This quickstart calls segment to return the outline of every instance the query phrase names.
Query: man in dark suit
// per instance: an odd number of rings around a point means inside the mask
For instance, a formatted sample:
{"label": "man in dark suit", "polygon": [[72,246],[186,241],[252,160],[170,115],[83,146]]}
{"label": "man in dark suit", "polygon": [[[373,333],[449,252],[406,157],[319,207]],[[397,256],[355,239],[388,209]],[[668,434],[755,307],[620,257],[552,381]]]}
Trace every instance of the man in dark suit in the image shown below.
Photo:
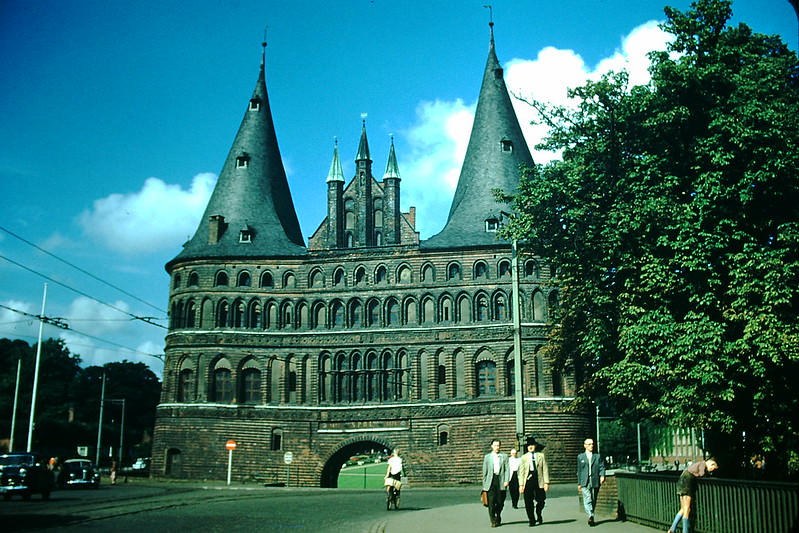
{"label": "man in dark suit", "polygon": [[578,455],[577,460],[577,470],[578,490],[582,495],[584,507],[588,517],[588,523],[590,527],[595,525],[594,513],[599,489],[605,478],[605,470],[604,463],[599,455],[594,452],[594,441],[591,437],[584,440],[585,452]]}
{"label": "man in dark suit", "polygon": [[484,456],[482,468],[482,490],[487,492],[488,510],[490,518],[491,527],[496,527],[501,525],[501,513],[503,509],[506,496],[506,491],[510,478],[510,473],[507,455],[499,452],[501,444],[500,439],[493,439],[491,442],[491,452]]}
{"label": "man in dark suit", "polygon": [[550,478],[546,458],[540,450],[542,446],[531,437],[526,441],[527,452],[522,456],[519,468],[520,491],[524,497],[525,508],[530,528],[543,522],[542,513],[546,499],[546,494],[549,489]]}

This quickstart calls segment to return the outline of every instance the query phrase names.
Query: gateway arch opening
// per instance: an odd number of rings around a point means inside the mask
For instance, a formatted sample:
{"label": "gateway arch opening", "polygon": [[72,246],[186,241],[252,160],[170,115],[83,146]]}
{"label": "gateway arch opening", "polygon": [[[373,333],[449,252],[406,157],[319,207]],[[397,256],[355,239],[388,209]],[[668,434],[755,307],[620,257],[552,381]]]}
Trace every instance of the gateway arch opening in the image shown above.
{"label": "gateway arch opening", "polygon": [[[321,474],[320,487],[325,488],[339,488],[339,474],[348,473],[347,469],[360,472],[371,464],[380,463],[385,464],[385,460],[392,452],[392,445],[386,441],[378,440],[358,440],[344,443],[336,449],[326,462]],[[384,472],[380,474],[381,486]],[[365,472],[361,475],[366,476]]]}

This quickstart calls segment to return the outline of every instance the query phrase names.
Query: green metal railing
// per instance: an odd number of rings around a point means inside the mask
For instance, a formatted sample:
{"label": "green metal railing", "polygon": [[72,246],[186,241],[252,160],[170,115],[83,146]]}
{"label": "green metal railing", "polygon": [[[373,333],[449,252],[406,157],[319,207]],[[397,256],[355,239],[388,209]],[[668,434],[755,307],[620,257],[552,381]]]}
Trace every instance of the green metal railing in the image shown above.
{"label": "green metal railing", "polygon": [[[691,516],[692,532],[697,533],[780,533],[794,531],[793,527],[799,527],[799,483],[766,482],[725,479],[700,478]],[[637,523],[661,529],[667,529],[679,509],[679,500],[676,492],[677,476],[662,474],[635,474],[616,471],[620,516]]]}

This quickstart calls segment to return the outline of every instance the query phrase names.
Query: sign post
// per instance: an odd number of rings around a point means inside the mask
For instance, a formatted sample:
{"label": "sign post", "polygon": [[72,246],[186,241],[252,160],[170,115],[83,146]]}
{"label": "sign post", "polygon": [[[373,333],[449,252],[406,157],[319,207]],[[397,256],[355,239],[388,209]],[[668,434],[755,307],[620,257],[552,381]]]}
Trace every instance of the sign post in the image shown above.
{"label": "sign post", "polygon": [[234,440],[228,440],[225,446],[229,453],[228,458],[227,481],[227,485],[231,485],[232,461],[233,451],[237,445]]}
{"label": "sign post", "polygon": [[287,488],[289,486],[290,476],[290,465],[293,459],[293,455],[292,452],[286,452],[284,455],[284,462],[287,466],[287,479],[286,484]]}

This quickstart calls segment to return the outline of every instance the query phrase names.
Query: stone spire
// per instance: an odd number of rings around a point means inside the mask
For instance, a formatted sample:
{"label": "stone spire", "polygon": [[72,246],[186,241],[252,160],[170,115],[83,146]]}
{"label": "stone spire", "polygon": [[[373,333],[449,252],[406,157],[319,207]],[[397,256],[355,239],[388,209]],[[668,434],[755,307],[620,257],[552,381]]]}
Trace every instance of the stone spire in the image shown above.
{"label": "stone spire", "polygon": [[183,251],[169,264],[190,258],[213,257],[293,256],[307,253],[294,207],[279,149],[265,82],[265,44],[257,82],[243,119],[199,226],[193,238],[185,244]]}
{"label": "stone spire", "polygon": [[383,176],[383,180],[391,178],[398,179],[399,181],[400,177],[399,170],[395,152],[394,144],[394,140],[392,136],[388,159],[385,172]]}
{"label": "stone spire", "polygon": [[333,157],[330,168],[328,176],[326,181],[329,182],[338,181],[343,182],[345,181],[341,163],[340,160],[337,140],[335,143]]}
{"label": "stone spire", "polygon": [[501,222],[503,214],[510,211],[509,205],[495,202],[492,191],[499,188],[506,193],[513,193],[517,191],[520,175],[520,166],[533,166],[533,160],[512,105],[503,76],[503,71],[497,58],[494,44],[493,23],[491,23],[489,51],[469,143],[446,225],[442,231],[422,243],[422,247],[437,248],[496,244],[496,228]]}

